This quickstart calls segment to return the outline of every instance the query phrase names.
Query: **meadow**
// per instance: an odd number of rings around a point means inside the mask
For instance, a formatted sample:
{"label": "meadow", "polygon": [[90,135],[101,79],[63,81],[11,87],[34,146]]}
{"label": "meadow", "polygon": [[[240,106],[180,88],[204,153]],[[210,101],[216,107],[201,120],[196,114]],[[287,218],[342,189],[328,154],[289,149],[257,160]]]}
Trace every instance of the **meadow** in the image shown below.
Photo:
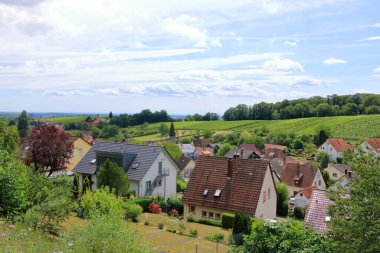
{"label": "meadow", "polygon": [[56,117],[44,118],[44,120],[51,122],[53,122],[63,124],[72,123],[83,122],[86,118],[88,116],[83,115],[81,116],[72,116]]}

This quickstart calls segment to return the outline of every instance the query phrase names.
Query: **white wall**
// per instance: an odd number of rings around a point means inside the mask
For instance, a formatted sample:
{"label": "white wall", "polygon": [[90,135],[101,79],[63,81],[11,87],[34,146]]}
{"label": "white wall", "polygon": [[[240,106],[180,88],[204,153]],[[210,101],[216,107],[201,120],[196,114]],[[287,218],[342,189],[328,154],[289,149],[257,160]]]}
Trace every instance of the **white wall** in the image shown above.
{"label": "white wall", "polygon": [[[269,169],[269,165],[266,171],[263,183],[260,196],[256,210],[255,218],[271,219],[275,219],[276,217],[276,212],[277,198],[275,186],[270,168]],[[264,203],[263,201],[263,197],[265,191],[266,199]],[[268,189],[270,189],[270,197],[268,200]]]}
{"label": "white wall", "polygon": [[318,148],[318,151],[325,152],[329,155],[329,162],[336,161],[336,160],[339,156],[340,159],[342,157],[342,153],[341,152],[337,152],[332,146],[329,142],[330,141],[326,141],[325,143],[321,145],[322,146]]}
{"label": "white wall", "polygon": [[177,168],[171,161],[168,156],[163,152],[161,152],[155,161],[152,166],[141,181],[140,184],[140,196],[145,195],[146,191],[146,182],[149,181],[153,182],[158,175],[159,162],[162,161],[162,166],[163,170],[169,170],[169,176],[162,178],[162,182],[161,186],[154,189],[153,195],[160,195],[166,198],[173,197],[171,196],[176,196],[176,186],[177,172]]}
{"label": "white wall", "polygon": [[380,156],[379,155],[378,153],[374,151],[372,147],[365,141],[366,142],[361,143],[360,146],[365,153],[368,154],[370,153],[376,157]]}
{"label": "white wall", "polygon": [[[320,189],[324,190],[326,189],[326,185],[323,179],[323,177],[319,169],[318,169],[313,181],[313,186],[317,186]],[[321,183],[319,186],[319,181],[321,181]]]}
{"label": "white wall", "polygon": [[139,181],[129,179],[129,183],[130,185],[129,187],[130,189],[135,191],[136,193],[136,197],[140,197],[141,195],[141,193],[139,193]]}
{"label": "white wall", "polygon": [[304,208],[309,204],[309,199],[306,198],[305,195],[301,196],[300,193],[302,192],[298,193],[294,198],[295,198],[295,207],[299,207]]}

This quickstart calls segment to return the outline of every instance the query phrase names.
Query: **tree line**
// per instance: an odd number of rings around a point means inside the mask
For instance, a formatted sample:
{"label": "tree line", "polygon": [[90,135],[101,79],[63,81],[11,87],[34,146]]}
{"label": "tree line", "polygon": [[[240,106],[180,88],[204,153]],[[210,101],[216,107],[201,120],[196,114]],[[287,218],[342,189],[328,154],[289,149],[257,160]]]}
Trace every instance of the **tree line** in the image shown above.
{"label": "tree line", "polygon": [[140,113],[130,114],[121,114],[117,116],[113,116],[110,120],[110,124],[119,126],[120,127],[125,127],[144,124],[145,122],[149,123],[164,122],[169,122],[174,120],[168,115],[167,111],[164,110],[152,112],[148,109],[144,109],[146,110],[142,110]]}
{"label": "tree line", "polygon": [[353,95],[338,95],[334,94],[326,97],[316,96],[307,99],[305,98],[290,100],[285,99],[281,102],[271,103],[262,102],[251,106],[244,104],[240,104],[235,107],[230,108],[224,112],[223,119],[227,121],[240,120],[261,120],[284,119],[288,119],[312,117],[321,117],[347,115],[370,114],[380,114],[380,95],[376,94],[362,94],[358,93]]}

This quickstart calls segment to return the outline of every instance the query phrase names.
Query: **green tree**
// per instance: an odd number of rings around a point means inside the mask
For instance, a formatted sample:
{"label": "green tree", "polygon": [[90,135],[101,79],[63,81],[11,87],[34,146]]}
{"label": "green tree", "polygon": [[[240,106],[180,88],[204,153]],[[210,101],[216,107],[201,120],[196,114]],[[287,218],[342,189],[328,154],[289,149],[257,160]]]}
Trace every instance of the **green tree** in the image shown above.
{"label": "green tree", "polygon": [[283,183],[278,183],[276,184],[277,196],[277,215],[285,217],[288,215],[288,191],[287,186]]}
{"label": "green tree", "polygon": [[332,108],[329,104],[325,103],[321,103],[323,104],[319,104],[315,109],[317,116],[317,117],[321,117],[330,116],[333,114]]}
{"label": "green tree", "polygon": [[222,156],[224,156],[227,152],[231,150],[231,145],[228,143],[224,143],[221,147],[217,154],[217,155],[221,157]]}
{"label": "green tree", "polygon": [[348,103],[344,105],[343,105],[341,109],[342,110],[342,114],[345,115],[357,115],[358,113],[358,106],[354,103]]}
{"label": "green tree", "polygon": [[247,131],[243,131],[240,136],[240,143],[246,143],[246,144],[250,142],[252,138],[252,134],[251,133]]}
{"label": "green tree", "polygon": [[267,223],[260,221],[253,227],[251,234],[245,237],[242,246],[238,248],[236,252],[255,253],[270,253],[274,252],[281,253],[292,253],[305,252],[312,253],[331,252],[331,243],[326,235],[317,233],[311,228],[304,228],[303,224],[298,221]]}
{"label": "green tree", "polygon": [[243,240],[243,235],[247,235],[250,234],[251,230],[251,225],[252,221],[250,216],[247,214],[239,212],[238,211],[235,215],[233,224],[232,233],[234,236],[234,238],[235,244],[240,245],[242,244]]}
{"label": "green tree", "polygon": [[103,187],[107,186],[111,189],[115,189],[115,194],[119,196],[126,196],[129,192],[129,182],[128,177],[124,170],[115,163],[112,162],[107,159],[100,167],[97,177],[98,179],[98,187]]}
{"label": "green tree", "polygon": [[4,121],[0,120],[0,150],[1,150],[5,151],[10,154],[15,152],[18,148],[19,136],[17,131],[15,127],[13,126],[8,126],[6,122],[7,121]]}
{"label": "green tree", "polygon": [[27,114],[25,110],[23,110],[19,116],[17,122],[17,127],[19,134],[21,138],[25,138],[28,134],[29,125],[28,120]]}
{"label": "green tree", "polygon": [[102,130],[102,132],[101,137],[104,138],[111,138],[117,136],[119,133],[119,127],[115,125],[107,125],[109,126],[105,126]]}
{"label": "green tree", "polygon": [[109,114],[109,119],[112,119],[113,117],[113,115],[112,110]]}
{"label": "green tree", "polygon": [[203,132],[203,137],[208,139],[212,137],[212,132],[209,130],[207,130]]}
{"label": "green tree", "polygon": [[169,133],[169,129],[167,125],[168,124],[162,123],[159,125],[159,131],[161,135],[161,136],[165,136]]}
{"label": "green tree", "polygon": [[330,130],[324,127],[322,127],[316,130],[316,134],[314,136],[314,144],[318,147],[320,146],[329,138],[330,134]]}
{"label": "green tree", "polygon": [[325,152],[318,152],[316,158],[317,160],[320,164],[320,168],[325,169],[323,168],[327,168],[329,161],[329,155]]}
{"label": "green tree", "polygon": [[175,161],[177,161],[182,154],[181,150],[177,144],[172,142],[162,141],[164,142],[160,142],[159,145],[163,146],[173,159]]}
{"label": "green tree", "polygon": [[169,133],[170,138],[171,137],[175,137],[176,136],[175,131],[174,124],[175,123],[171,122]]}
{"label": "green tree", "polygon": [[350,181],[349,187],[344,188],[340,186],[336,192],[331,193],[330,198],[336,203],[330,207],[331,221],[329,225],[332,230],[331,235],[335,242],[335,251],[351,253],[356,252],[380,252],[380,242],[379,238],[380,232],[380,193],[379,189],[380,175],[380,161],[371,156],[370,157],[361,152],[360,156],[350,155],[352,156],[345,156],[345,161],[350,168],[357,173],[358,176]]}

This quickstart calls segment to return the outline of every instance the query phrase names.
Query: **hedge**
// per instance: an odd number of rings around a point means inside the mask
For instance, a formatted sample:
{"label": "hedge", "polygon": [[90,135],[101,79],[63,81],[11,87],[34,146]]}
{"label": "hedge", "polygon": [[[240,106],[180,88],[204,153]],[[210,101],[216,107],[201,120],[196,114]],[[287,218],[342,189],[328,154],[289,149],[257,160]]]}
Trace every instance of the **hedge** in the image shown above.
{"label": "hedge", "polygon": [[222,215],[222,219],[221,224],[222,228],[224,228],[228,229],[233,227],[234,218],[234,214],[230,213],[223,213]]}
{"label": "hedge", "polygon": [[141,206],[144,212],[148,212],[150,210],[148,209],[151,202],[152,203],[154,200],[150,197],[142,197],[140,198],[135,198],[130,200],[131,203],[133,203],[137,204]]}
{"label": "hedge", "polygon": [[188,215],[187,221],[190,222],[198,223],[208,225],[214,226],[221,227],[221,220],[217,220],[205,218],[200,218],[198,219],[194,218],[190,215],[189,217]]}

